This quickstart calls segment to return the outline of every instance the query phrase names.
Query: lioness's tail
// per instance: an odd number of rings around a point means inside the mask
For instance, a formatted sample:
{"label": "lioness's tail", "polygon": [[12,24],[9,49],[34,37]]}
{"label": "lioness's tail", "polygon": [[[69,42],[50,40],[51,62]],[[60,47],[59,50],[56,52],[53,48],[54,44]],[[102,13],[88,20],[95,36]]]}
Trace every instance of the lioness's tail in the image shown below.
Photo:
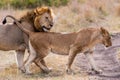
{"label": "lioness's tail", "polygon": [[22,31],[28,35],[30,35],[31,32],[32,34],[32,31],[25,29],[27,28],[23,28],[24,26],[23,25],[19,23],[17,19],[10,15],[8,15],[4,18],[3,23],[4,25],[6,23],[6,19],[7,17],[12,18],[17,25]]}

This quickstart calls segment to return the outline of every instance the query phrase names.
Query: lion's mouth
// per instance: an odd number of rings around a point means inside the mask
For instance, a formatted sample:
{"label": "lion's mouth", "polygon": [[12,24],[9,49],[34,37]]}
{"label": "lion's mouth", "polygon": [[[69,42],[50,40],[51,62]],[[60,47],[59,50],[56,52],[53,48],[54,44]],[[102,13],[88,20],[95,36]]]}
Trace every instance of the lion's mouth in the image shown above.
{"label": "lion's mouth", "polygon": [[44,26],[42,26],[42,28],[45,32],[50,30],[51,29]]}

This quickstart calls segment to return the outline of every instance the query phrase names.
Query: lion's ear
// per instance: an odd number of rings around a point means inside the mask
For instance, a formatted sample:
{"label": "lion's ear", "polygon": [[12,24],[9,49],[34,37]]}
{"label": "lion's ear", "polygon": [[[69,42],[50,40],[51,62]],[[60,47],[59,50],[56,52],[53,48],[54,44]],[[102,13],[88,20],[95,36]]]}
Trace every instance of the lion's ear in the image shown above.
{"label": "lion's ear", "polygon": [[47,7],[45,7],[39,8],[39,7],[35,9],[34,12],[35,15],[40,15],[46,12],[51,13],[51,9]]}
{"label": "lion's ear", "polygon": [[48,13],[51,13],[51,9],[49,7],[48,9]]}
{"label": "lion's ear", "polygon": [[37,7],[34,11],[35,16],[36,15],[39,15],[39,12]]}

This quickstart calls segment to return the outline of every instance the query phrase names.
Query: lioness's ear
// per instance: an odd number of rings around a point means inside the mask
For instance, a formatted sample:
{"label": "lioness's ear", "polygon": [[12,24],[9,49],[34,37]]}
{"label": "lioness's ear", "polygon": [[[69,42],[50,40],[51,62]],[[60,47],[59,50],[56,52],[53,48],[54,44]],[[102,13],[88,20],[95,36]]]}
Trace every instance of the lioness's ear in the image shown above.
{"label": "lioness's ear", "polygon": [[100,28],[102,32],[105,32],[105,29],[102,27]]}
{"label": "lioness's ear", "polygon": [[105,30],[102,26],[100,29],[102,34],[103,34],[104,37],[107,33],[106,28]]}

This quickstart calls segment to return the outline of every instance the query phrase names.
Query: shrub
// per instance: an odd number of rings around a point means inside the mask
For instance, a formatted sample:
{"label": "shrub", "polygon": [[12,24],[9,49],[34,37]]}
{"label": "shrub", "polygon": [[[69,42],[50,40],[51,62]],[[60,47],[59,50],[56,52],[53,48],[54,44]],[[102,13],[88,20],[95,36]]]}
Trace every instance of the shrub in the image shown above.
{"label": "shrub", "polygon": [[10,4],[13,8],[32,8],[43,5],[51,6],[55,6],[66,5],[68,2],[68,0],[12,0]]}
{"label": "shrub", "polygon": [[33,8],[39,5],[41,5],[41,1],[43,0],[14,0],[11,2],[11,6],[14,8]]}
{"label": "shrub", "polygon": [[0,2],[0,8],[5,7],[5,2],[1,1]]}

